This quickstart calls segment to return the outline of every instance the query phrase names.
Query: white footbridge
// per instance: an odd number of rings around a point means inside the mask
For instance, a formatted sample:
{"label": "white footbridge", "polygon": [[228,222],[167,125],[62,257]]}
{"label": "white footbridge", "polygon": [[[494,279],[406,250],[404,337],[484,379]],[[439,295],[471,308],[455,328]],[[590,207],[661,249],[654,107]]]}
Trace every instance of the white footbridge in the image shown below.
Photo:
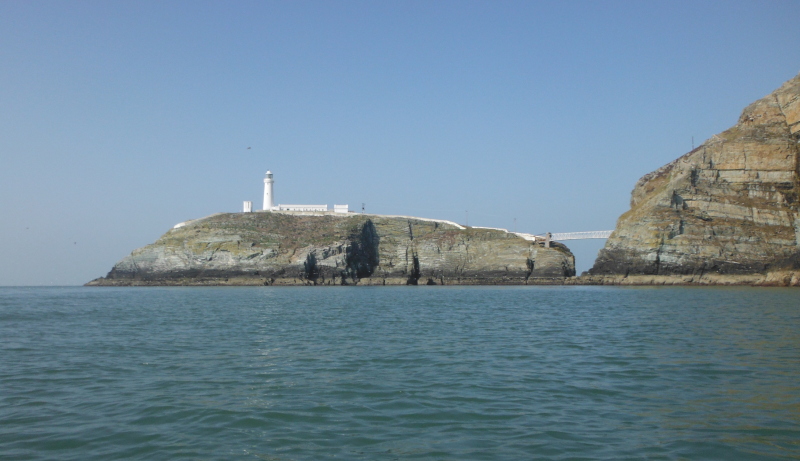
{"label": "white footbridge", "polygon": [[551,240],[559,241],[568,240],[591,239],[606,239],[610,237],[612,230],[606,230],[602,231],[587,231],[581,232],[559,233],[551,233]]}
{"label": "white footbridge", "polygon": [[[611,230],[606,230],[602,231],[589,231],[565,233],[547,233],[544,235],[538,235],[515,232],[514,234],[527,240],[537,242],[544,242],[546,247],[549,247],[551,241],[577,240],[588,239],[605,239],[609,238],[613,231]],[[504,229],[496,229],[499,230],[506,230]]]}

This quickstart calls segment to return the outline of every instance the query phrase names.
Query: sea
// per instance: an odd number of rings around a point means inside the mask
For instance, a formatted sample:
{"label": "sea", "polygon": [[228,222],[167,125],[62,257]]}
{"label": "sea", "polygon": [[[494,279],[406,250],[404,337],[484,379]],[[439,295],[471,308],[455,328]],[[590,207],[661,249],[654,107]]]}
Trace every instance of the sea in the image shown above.
{"label": "sea", "polygon": [[537,460],[737,460],[800,459],[800,288],[626,287],[418,287],[276,287],[0,288],[0,459],[5,460]]}

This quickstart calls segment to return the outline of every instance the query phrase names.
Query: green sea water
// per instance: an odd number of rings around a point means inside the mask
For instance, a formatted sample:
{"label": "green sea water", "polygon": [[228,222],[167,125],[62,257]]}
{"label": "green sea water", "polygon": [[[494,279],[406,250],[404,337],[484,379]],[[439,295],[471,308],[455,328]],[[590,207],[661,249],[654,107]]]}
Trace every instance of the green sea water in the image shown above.
{"label": "green sea water", "polygon": [[548,287],[420,287],[82,288],[0,288],[0,460],[222,459],[265,460],[341,460],[800,459],[800,289]]}

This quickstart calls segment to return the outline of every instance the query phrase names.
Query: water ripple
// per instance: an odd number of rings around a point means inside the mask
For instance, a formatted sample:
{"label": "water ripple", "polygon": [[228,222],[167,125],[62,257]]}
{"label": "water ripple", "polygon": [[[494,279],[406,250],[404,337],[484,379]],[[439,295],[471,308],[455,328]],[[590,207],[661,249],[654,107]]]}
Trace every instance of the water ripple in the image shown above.
{"label": "water ripple", "polygon": [[199,459],[354,460],[685,459],[800,459],[800,291],[779,289],[552,287],[444,287],[327,289],[266,287],[262,288],[148,288],[126,289],[46,288],[0,288],[0,458],[14,460]]}

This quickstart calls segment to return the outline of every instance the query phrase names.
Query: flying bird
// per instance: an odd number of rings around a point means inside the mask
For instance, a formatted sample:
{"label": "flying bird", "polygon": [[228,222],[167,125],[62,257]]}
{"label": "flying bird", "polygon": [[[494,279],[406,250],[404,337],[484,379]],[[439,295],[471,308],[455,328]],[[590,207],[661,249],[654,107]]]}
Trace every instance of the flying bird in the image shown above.
{"label": "flying bird", "polygon": [[252,147],[247,147],[248,150],[252,149],[250,148]]}

